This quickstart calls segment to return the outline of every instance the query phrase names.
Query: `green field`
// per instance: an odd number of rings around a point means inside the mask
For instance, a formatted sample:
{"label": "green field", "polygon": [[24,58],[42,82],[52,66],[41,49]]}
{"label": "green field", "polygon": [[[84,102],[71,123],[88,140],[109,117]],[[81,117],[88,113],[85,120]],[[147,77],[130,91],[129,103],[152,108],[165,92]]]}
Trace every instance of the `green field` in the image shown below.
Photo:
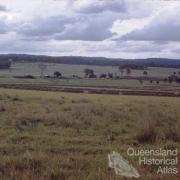
{"label": "green field", "polygon": [[[44,74],[47,75],[51,75],[56,71],[60,71],[63,75],[68,77],[73,75],[77,75],[81,77],[84,77],[84,69],[87,68],[93,69],[98,76],[103,73],[117,73],[118,76],[119,74],[119,72],[118,67],[106,66],[99,66],[79,65],[71,65],[63,64],[47,63],[43,63],[47,65],[47,69],[46,69]],[[38,64],[40,63],[13,63],[11,69],[9,70],[0,70],[0,76],[21,76],[29,74],[37,76],[41,75],[40,74],[40,69],[38,68]],[[174,72],[178,72],[179,70],[180,69],[166,68],[148,68],[148,72],[149,76],[156,77],[166,77],[170,75]],[[143,74],[143,70],[132,70],[131,76],[142,76]],[[124,74],[125,76],[125,71]]]}
{"label": "green field", "polygon": [[[105,86],[108,87],[129,88],[133,88],[140,87],[140,88],[148,86],[153,86],[154,88],[169,87],[179,86],[180,85],[174,82],[172,84],[161,82],[158,85],[154,80],[153,84],[148,81],[144,81],[142,85],[138,80],[126,79],[120,79],[116,80],[112,79],[87,79],[83,78],[84,76],[84,69],[89,68],[93,69],[98,76],[103,73],[112,73],[120,75],[119,71],[117,67],[105,66],[98,66],[76,65],[70,65],[60,64],[46,63],[47,67],[43,75],[50,75],[52,76],[55,71],[60,71],[65,78],[61,79],[50,79],[40,78],[40,71],[39,66],[38,68],[39,63],[13,63],[12,67],[8,70],[0,70],[0,83],[8,83],[12,84],[17,83],[28,83],[39,84],[58,85],[81,86],[90,86],[101,87]],[[167,77],[175,72],[179,71],[178,69],[166,68],[148,68],[148,76],[155,77]],[[31,75],[36,76],[36,79],[26,79],[14,78],[14,76],[23,76],[25,75]],[[143,76],[143,70],[132,70],[131,76]],[[72,78],[71,75],[78,75],[81,79]],[[126,75],[125,71],[123,75]]]}
{"label": "green field", "polygon": [[77,94],[52,92],[30,91],[16,90],[0,89],[0,166],[0,177],[4,180],[57,180],[65,179],[74,180],[88,180],[129,179],[116,176],[113,170],[109,169],[107,155],[113,151],[117,151],[137,168],[141,175],[140,179],[145,180],[155,179],[170,180],[179,179],[179,176],[165,175],[156,175],[157,166],[139,166],[136,157],[129,157],[126,152],[128,147],[132,147],[136,149],[142,149],[151,148],[155,149],[160,148],[172,149],[177,148],[180,150],[180,113],[179,109],[180,105],[180,98],[154,97],[118,96],[111,95],[107,96],[103,95]]}

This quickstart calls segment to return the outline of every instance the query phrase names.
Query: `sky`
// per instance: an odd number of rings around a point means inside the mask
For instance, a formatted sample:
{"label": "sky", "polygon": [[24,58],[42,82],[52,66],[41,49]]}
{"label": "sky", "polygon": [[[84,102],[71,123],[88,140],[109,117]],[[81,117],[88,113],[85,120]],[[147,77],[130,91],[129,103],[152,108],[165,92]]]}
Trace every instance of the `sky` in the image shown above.
{"label": "sky", "polygon": [[116,58],[129,58],[133,59],[140,58],[150,58],[154,57],[159,58],[173,58],[180,59],[180,0],[0,0],[0,54],[12,53],[35,54],[40,54],[56,56],[96,56]]}

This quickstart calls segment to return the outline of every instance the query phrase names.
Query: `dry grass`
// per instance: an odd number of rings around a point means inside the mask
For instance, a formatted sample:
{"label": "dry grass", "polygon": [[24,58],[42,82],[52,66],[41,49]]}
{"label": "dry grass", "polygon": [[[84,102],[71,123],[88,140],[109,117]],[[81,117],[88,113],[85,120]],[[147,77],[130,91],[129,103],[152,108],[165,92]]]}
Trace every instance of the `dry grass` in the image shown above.
{"label": "dry grass", "polygon": [[144,127],[141,127],[139,133],[137,135],[137,137],[136,137],[139,143],[149,143],[151,144],[156,142],[157,135],[156,128],[154,125],[147,122],[148,123],[142,126]]}
{"label": "dry grass", "polygon": [[[46,180],[63,179],[76,180],[87,179],[91,180],[98,179],[122,179],[124,178],[115,176],[114,172],[108,169],[107,154],[113,150],[120,152],[125,158],[133,162],[140,172],[143,180],[154,179],[156,173],[153,167],[151,171],[146,167],[139,167],[136,159],[128,157],[126,151],[129,146],[136,148],[150,148],[166,147],[180,148],[179,142],[179,134],[180,114],[179,110],[180,104],[180,99],[174,98],[146,97],[122,96],[114,96],[79,94],[72,94],[49,92],[23,91],[17,90],[8,90],[0,89],[0,138],[1,142],[0,147],[0,175],[1,179],[10,180]],[[178,179],[178,177],[163,176],[158,176],[159,179]]]}
{"label": "dry grass", "polygon": [[179,123],[177,123],[172,125],[171,125],[166,128],[165,131],[165,138],[171,141],[180,143],[180,128]]}

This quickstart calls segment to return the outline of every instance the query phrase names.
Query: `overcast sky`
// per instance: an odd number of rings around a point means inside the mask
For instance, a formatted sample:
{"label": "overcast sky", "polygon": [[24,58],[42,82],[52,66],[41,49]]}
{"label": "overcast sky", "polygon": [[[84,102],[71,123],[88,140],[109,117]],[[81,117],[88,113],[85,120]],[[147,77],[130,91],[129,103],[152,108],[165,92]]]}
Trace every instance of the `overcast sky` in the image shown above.
{"label": "overcast sky", "polygon": [[180,58],[180,1],[176,0],[0,0],[0,53],[23,53],[34,54],[57,55],[99,56],[119,58],[142,58],[151,57]]}

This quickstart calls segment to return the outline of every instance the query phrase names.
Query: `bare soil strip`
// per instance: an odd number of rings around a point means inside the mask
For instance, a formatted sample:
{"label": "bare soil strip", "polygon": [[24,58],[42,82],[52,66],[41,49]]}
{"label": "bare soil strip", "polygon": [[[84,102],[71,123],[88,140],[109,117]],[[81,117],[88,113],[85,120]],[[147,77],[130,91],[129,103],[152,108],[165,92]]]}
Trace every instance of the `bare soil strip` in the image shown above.
{"label": "bare soil strip", "polygon": [[62,86],[59,85],[55,86],[43,84],[36,85],[34,84],[0,84],[0,88],[4,88],[21,89],[30,90],[49,91],[58,91],[63,92],[78,93],[97,94],[102,94],[121,95],[130,95],[149,96],[159,96],[176,97],[180,97],[180,89],[151,89],[153,88],[147,89],[139,89],[141,88],[135,89],[126,89],[120,88],[122,89],[114,88],[109,88],[91,87],[80,87]]}

